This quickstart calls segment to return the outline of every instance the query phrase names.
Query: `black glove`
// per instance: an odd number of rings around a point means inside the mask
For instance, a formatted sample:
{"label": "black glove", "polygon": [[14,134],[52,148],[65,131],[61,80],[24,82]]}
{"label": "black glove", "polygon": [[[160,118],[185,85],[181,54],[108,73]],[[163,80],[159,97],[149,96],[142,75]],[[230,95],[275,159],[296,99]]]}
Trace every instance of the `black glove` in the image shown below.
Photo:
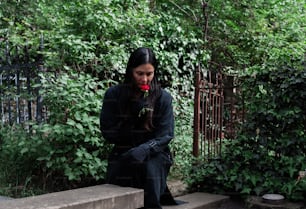
{"label": "black glove", "polygon": [[134,159],[140,162],[143,162],[145,159],[149,154],[150,150],[150,146],[146,144],[143,144],[141,145],[131,149],[129,152],[130,152],[130,156]]}
{"label": "black glove", "polygon": [[156,142],[154,141],[149,141],[149,142],[142,144],[136,147],[132,148],[126,152],[121,155],[121,157],[127,160],[132,159],[132,160],[136,160],[140,162],[143,162],[150,153],[152,151],[153,153],[158,152],[160,151],[159,147],[158,147]]}

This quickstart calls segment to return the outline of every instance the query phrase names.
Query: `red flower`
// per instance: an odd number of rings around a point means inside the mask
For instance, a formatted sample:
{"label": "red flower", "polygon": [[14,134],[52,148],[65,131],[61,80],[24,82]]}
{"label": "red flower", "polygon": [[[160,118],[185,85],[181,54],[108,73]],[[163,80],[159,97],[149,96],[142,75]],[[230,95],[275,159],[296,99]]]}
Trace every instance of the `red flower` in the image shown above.
{"label": "red flower", "polygon": [[143,94],[144,98],[148,96],[149,95],[150,85],[145,84],[140,86],[140,90],[144,92],[144,96]]}
{"label": "red flower", "polygon": [[146,92],[148,92],[150,90],[150,86],[146,84],[140,86],[141,91]]}

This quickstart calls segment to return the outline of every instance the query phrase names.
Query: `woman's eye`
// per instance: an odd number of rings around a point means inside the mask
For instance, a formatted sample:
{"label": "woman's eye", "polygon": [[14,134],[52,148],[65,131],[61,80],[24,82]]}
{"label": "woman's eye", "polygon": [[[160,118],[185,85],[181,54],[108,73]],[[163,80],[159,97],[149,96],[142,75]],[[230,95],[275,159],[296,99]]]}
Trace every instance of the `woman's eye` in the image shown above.
{"label": "woman's eye", "polygon": [[148,77],[152,76],[154,73],[152,72],[147,73],[145,72],[137,72],[135,73],[139,76],[144,76],[144,75]]}
{"label": "woman's eye", "polygon": [[143,76],[145,74],[141,72],[136,73],[140,76]]}

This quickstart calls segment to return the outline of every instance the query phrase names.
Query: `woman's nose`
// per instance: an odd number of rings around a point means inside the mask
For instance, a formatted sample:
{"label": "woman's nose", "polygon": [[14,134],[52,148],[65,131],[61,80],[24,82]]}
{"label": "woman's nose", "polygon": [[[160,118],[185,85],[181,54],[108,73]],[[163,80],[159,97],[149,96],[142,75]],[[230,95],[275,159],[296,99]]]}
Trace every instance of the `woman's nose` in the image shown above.
{"label": "woman's nose", "polygon": [[144,74],[141,78],[141,80],[143,83],[147,83],[148,79],[149,78],[145,75]]}

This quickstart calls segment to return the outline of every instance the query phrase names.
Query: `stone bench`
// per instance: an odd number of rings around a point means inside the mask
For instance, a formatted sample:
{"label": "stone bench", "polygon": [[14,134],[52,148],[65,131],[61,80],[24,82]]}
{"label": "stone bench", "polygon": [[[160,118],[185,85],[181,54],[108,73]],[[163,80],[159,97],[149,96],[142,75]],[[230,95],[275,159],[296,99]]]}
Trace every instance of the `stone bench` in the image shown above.
{"label": "stone bench", "polygon": [[0,205],[0,209],[134,209],[138,208],[143,207],[144,194],[143,190],[127,187],[121,187],[114,185],[106,184],[94,186],[58,192],[35,196],[1,201]]}

